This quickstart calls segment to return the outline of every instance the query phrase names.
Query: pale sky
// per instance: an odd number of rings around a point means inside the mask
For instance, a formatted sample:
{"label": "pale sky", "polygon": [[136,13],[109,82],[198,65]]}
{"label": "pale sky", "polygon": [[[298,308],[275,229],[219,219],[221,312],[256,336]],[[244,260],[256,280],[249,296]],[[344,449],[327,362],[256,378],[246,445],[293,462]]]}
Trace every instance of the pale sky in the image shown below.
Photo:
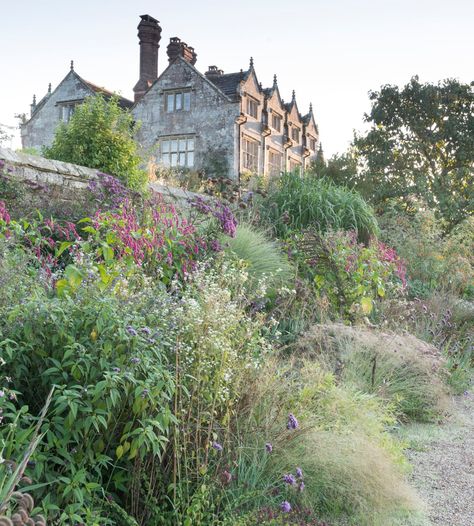
{"label": "pale sky", "polygon": [[252,55],[257,75],[265,87],[270,85],[276,72],[282,97],[289,102],[294,88],[300,112],[305,113],[312,102],[326,156],[346,150],[355,129],[363,129],[363,115],[370,107],[367,93],[385,84],[404,84],[417,73],[422,81],[435,82],[446,77],[455,77],[464,82],[474,81],[474,0],[243,0],[228,2],[208,0],[182,0],[178,1],[126,0],[0,0],[0,124],[16,126],[15,113],[28,112],[33,93],[40,99],[46,92],[49,81],[55,87],[68,72],[70,59],[74,59],[76,72],[87,80],[133,99],[132,89],[138,78],[139,49],[136,28],[141,14],[149,14],[159,20],[163,29],[159,60],[159,74],[167,65],[166,47],[170,37],[177,36],[195,48],[198,54],[197,68],[203,73],[209,65],[217,65],[227,73],[247,68]]}

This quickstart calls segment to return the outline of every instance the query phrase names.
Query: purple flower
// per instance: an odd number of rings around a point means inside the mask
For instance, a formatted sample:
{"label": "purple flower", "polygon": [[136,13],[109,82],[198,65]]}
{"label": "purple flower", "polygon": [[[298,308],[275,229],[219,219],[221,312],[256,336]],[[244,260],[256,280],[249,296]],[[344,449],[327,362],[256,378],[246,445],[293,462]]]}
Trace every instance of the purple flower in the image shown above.
{"label": "purple flower", "polygon": [[298,422],[295,416],[291,413],[288,416],[287,430],[288,429],[297,429],[299,426]]}
{"label": "purple flower", "polygon": [[281,511],[284,513],[289,513],[291,510],[292,509],[290,503],[287,501],[283,501],[280,506]]}
{"label": "purple flower", "polygon": [[112,370],[113,372],[118,373],[122,370],[118,367],[113,367]]}
{"label": "purple flower", "polygon": [[273,447],[271,443],[267,443],[266,442],[265,447],[267,453],[272,453]]}
{"label": "purple flower", "polygon": [[216,252],[220,252],[224,249],[223,248],[219,240],[217,239],[213,239],[215,240],[211,240],[210,245],[211,249]]}
{"label": "purple flower", "polygon": [[138,364],[140,361],[140,359],[136,357],[132,357],[134,358],[131,358],[130,362],[133,364]]}
{"label": "purple flower", "polygon": [[291,474],[287,474],[283,476],[283,480],[286,484],[290,485],[294,485],[296,484],[296,480],[295,477]]}
{"label": "purple flower", "polygon": [[303,492],[305,487],[304,481],[302,481],[299,483],[298,490],[301,492]]}
{"label": "purple flower", "polygon": [[128,333],[132,336],[137,336],[138,333],[137,332],[132,326],[128,326],[126,329]]}
{"label": "purple flower", "polygon": [[5,396],[5,392],[2,390],[0,390],[0,398]]}
{"label": "purple flower", "polygon": [[223,446],[217,442],[214,441],[212,444],[212,448],[213,448],[218,451],[222,451],[223,450]]}
{"label": "purple flower", "polygon": [[303,478],[303,473],[301,468],[299,467],[297,467],[296,470],[296,474],[298,478]]}
{"label": "purple flower", "polygon": [[149,390],[148,389],[144,389],[144,390],[141,395],[141,396],[144,400],[149,394]]}

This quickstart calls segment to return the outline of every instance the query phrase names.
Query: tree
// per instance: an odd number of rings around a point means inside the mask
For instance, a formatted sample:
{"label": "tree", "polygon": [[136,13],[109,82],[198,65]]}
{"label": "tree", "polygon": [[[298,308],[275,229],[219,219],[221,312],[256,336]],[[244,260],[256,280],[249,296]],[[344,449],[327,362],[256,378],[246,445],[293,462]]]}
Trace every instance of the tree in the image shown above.
{"label": "tree", "polygon": [[437,84],[421,83],[416,75],[403,89],[389,85],[383,86],[379,92],[371,92],[372,107],[370,113],[365,115],[365,121],[371,124],[370,130],[364,135],[356,136],[353,145],[360,164],[355,186],[371,201],[377,203],[392,198],[407,199],[410,195],[422,200],[445,222],[448,230],[474,212],[474,84],[463,84],[456,80],[447,79]]}
{"label": "tree", "polygon": [[133,138],[137,128],[130,113],[120,107],[116,97],[107,100],[101,95],[97,95],[86,98],[83,104],[79,105],[68,123],[61,123],[57,129],[53,143],[50,147],[43,150],[45,157],[86,166],[116,176],[132,189],[140,191],[144,188],[147,178],[146,172],[139,167],[142,161],[137,152],[137,145]]}
{"label": "tree", "polygon": [[5,126],[0,124],[0,146],[2,146],[2,144],[8,141],[12,138],[11,134],[8,133]]}

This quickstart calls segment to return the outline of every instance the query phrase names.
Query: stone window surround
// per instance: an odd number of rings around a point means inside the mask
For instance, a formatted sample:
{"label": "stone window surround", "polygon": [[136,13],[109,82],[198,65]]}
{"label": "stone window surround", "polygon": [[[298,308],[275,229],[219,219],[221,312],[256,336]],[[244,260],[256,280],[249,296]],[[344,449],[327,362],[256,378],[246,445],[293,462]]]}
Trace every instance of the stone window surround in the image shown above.
{"label": "stone window surround", "polygon": [[[257,174],[259,170],[259,158],[260,148],[261,142],[251,136],[246,134],[242,134],[241,141],[241,158],[242,166],[244,170],[248,170]],[[254,151],[247,150],[249,144],[253,146],[250,148]]]}
{"label": "stone window surround", "polygon": [[[163,101],[164,113],[174,113],[187,111],[191,111],[191,95],[196,90],[188,86],[183,87],[179,87],[161,90],[159,94],[163,96]],[[173,94],[173,109],[171,110],[168,109],[168,97]],[[181,95],[181,107],[178,109],[176,109],[176,102],[177,100],[176,95]],[[185,102],[185,97],[184,95],[189,93],[188,105]]]}
{"label": "stone window surround", "polygon": [[[284,154],[278,150],[268,147],[268,171],[269,175],[279,175],[283,168]],[[279,157],[279,164],[275,163],[275,157]]]}
{"label": "stone window surround", "polygon": [[[271,121],[271,127],[276,131],[280,133],[281,133],[283,120],[283,116],[276,112],[272,110],[271,113],[272,116]],[[279,121],[279,125],[277,128],[275,125],[275,120],[277,120]]]}
{"label": "stone window surround", "polygon": [[289,123],[289,127],[291,128],[291,132],[290,136],[292,140],[299,144],[301,139],[301,128],[292,123]]}
{"label": "stone window surround", "polygon": [[307,136],[307,140],[309,147],[310,150],[315,151],[316,149],[316,145],[317,143],[316,138],[311,135],[308,134]]}
{"label": "stone window surround", "polygon": [[[178,134],[166,135],[158,137],[159,155],[160,162],[164,165],[172,168],[181,167],[194,168],[196,145],[196,134],[190,134]],[[165,148],[163,143],[168,143]]]}
{"label": "stone window surround", "polygon": [[76,108],[80,104],[84,102],[84,99],[76,99],[72,100],[65,100],[56,102],[55,106],[58,107],[58,117],[61,122],[68,123]]}
{"label": "stone window surround", "polygon": [[[245,99],[245,109],[244,113],[252,118],[258,120],[258,108],[261,104],[261,102],[255,97],[251,95],[246,92],[244,92]],[[249,111],[249,105],[251,105],[252,104],[256,105],[255,106],[255,115]]]}

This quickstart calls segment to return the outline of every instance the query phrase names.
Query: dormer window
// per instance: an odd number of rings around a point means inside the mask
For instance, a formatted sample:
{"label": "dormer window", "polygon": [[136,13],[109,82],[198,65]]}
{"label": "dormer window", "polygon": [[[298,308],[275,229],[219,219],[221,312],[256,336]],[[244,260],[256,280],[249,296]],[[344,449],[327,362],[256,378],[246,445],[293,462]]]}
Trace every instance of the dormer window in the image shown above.
{"label": "dormer window", "polygon": [[280,115],[273,113],[272,114],[272,128],[278,132],[281,132],[282,118]]}
{"label": "dormer window", "polygon": [[178,91],[169,93],[171,92],[166,93],[165,105],[167,114],[168,113],[183,111],[190,111],[191,91]]}
{"label": "dormer window", "polygon": [[300,142],[300,129],[295,127],[292,127],[291,136],[292,140],[298,143]]}
{"label": "dormer window", "polygon": [[251,98],[247,97],[247,109],[246,113],[252,117],[255,118],[259,117],[258,116],[258,102],[255,100]]}

